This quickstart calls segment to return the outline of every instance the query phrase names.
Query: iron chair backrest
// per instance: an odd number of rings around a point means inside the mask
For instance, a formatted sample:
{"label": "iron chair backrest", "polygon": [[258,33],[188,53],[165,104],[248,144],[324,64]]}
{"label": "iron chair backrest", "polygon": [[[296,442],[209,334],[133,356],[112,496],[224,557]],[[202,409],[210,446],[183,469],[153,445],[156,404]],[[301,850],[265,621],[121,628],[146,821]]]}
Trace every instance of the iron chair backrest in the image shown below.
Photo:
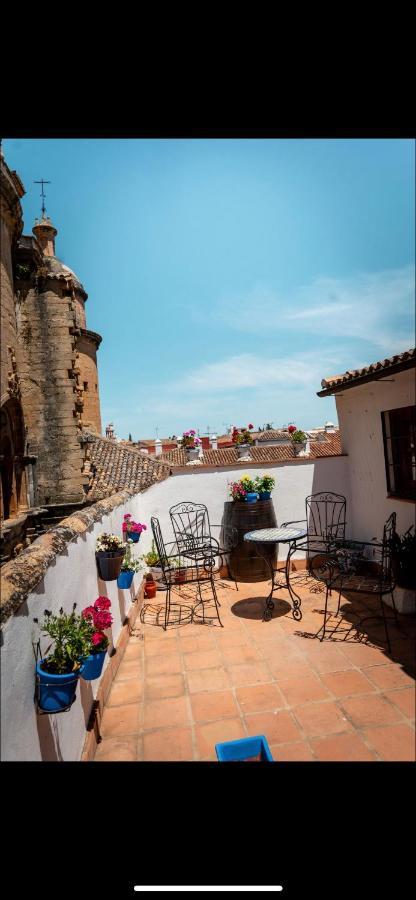
{"label": "iron chair backrest", "polygon": [[169,511],[179,554],[186,554],[186,551],[191,551],[199,549],[211,538],[211,532],[208,511],[206,506],[202,504],[190,502],[181,502],[172,507]]}
{"label": "iron chair backrest", "polygon": [[390,581],[392,577],[392,552],[396,530],[396,513],[392,512],[384,525],[383,532],[381,567],[381,574],[383,581]]}
{"label": "iron chair backrest", "polygon": [[151,526],[160,564],[164,577],[169,570],[169,560],[162,534],[159,521],[157,517],[151,517]]}
{"label": "iron chair backrest", "polygon": [[315,538],[320,538],[324,542],[333,539],[345,539],[346,513],[346,498],[342,495],[331,492],[322,492],[311,495],[306,498],[306,519],[307,523],[308,539]]}

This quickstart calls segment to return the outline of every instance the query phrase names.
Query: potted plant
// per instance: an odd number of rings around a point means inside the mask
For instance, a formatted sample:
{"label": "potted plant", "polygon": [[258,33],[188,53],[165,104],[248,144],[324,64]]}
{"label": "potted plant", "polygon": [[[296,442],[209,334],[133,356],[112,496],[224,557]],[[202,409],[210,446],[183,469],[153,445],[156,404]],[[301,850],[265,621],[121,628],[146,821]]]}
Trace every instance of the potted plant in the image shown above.
{"label": "potted plant", "polygon": [[261,501],[270,500],[271,496],[271,492],[275,486],[275,480],[272,476],[266,475],[256,477],[255,482],[254,482],[256,491],[258,492],[258,499]]}
{"label": "potted plant", "polygon": [[[45,617],[41,627],[42,633],[49,635],[53,640],[53,644],[48,648],[47,655],[39,660],[36,665],[37,693],[38,704],[40,709],[49,713],[54,713],[62,711],[70,707],[75,699],[77,683],[80,675],[83,671],[85,658],[89,655],[91,632],[90,626],[84,617],[75,613],[76,603],[74,603],[72,611],[69,615],[61,608],[58,615],[46,610],[44,612]],[[48,652],[53,645],[52,653]]]}
{"label": "potted plant", "polygon": [[186,579],[186,567],[182,565],[180,558],[176,557],[169,557],[169,565],[176,569],[174,576],[174,583],[185,583]]}
{"label": "potted plant", "polygon": [[253,445],[253,439],[250,432],[254,426],[250,423],[247,427],[240,430],[234,427],[231,435],[233,444],[236,444],[238,457],[241,458],[249,454],[249,448],[252,443]]}
{"label": "potted plant", "polygon": [[[291,432],[291,439],[293,444],[295,455],[298,455],[306,450],[307,440],[307,435],[301,430],[296,429]],[[293,427],[292,425],[288,428]]]}
{"label": "potted plant", "polygon": [[147,526],[141,523],[136,522],[132,519],[131,514],[125,514],[122,526],[123,536],[125,541],[128,537],[133,543],[139,542],[142,531],[147,530]]}
{"label": "potted plant", "polygon": [[90,627],[90,636],[89,653],[85,660],[81,675],[84,680],[90,681],[100,677],[109,643],[107,636],[104,634],[104,630],[110,627],[113,621],[112,616],[109,611],[112,602],[105,596],[98,597],[93,606],[87,607],[82,611],[81,615]]}
{"label": "potted plant", "polygon": [[246,496],[247,492],[240,481],[232,482],[229,487],[229,492],[231,497],[233,501],[242,502],[246,501]]}
{"label": "potted plant", "polygon": [[195,459],[199,457],[199,449],[202,443],[201,439],[199,437],[195,437],[196,433],[194,429],[190,429],[182,434],[182,447],[186,450],[189,460]]}
{"label": "potted plant", "polygon": [[257,491],[255,486],[255,482],[247,475],[244,475],[241,479],[241,483],[246,493],[245,501],[250,503],[257,502]]}
{"label": "potted plant", "polygon": [[147,573],[145,577],[144,595],[147,599],[151,599],[156,596],[157,586],[156,582],[155,582],[151,573]]}
{"label": "potted plant", "polygon": [[396,532],[393,536],[391,546],[391,559],[393,572],[397,586],[405,589],[416,590],[416,533],[412,533],[414,526],[412,525],[403,536],[399,536]]}
{"label": "potted plant", "polygon": [[121,569],[120,573],[117,579],[117,584],[120,589],[129,589],[133,580],[134,574],[138,572],[141,568],[140,560],[133,558],[131,554],[131,541],[129,538],[126,542],[126,549],[125,554],[122,560]]}
{"label": "potted plant", "polygon": [[109,581],[117,579],[120,573],[122,562],[125,552],[125,547],[121,539],[114,535],[107,533],[103,533],[97,538],[96,545],[96,557],[99,574],[102,580]]}
{"label": "potted plant", "polygon": [[151,571],[152,576],[156,582],[162,580],[163,574],[162,569],[160,565],[158,554],[155,548],[155,543],[153,539],[152,541],[151,550],[139,558],[144,561]]}

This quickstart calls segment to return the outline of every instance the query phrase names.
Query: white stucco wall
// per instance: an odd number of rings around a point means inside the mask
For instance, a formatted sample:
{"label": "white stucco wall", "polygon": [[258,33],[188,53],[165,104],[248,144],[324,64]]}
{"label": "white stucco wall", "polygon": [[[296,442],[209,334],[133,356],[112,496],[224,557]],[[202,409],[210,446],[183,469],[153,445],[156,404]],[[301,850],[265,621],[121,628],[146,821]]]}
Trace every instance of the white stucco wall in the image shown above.
{"label": "white stucco wall", "polygon": [[[300,462],[296,464],[229,469],[191,470],[166,479],[114,510],[68,545],[49,568],[43,580],[11,618],[5,623],[2,634],[1,661],[1,758],[5,760],[37,761],[46,760],[76,761],[80,759],[85,738],[85,729],[100,681],[79,682],[76,700],[69,711],[61,714],[36,716],[34,701],[34,661],[32,642],[38,635],[38,628],[33,622],[34,616],[42,620],[44,608],[57,612],[61,606],[69,612],[76,600],[78,611],[94,602],[99,594],[107,595],[112,603],[111,611],[114,618],[112,637],[115,645],[121,629],[123,620],[141,583],[142,573],[136,575],[131,589],[124,591],[117,589],[117,581],[104,583],[98,579],[95,558],[95,544],[97,535],[105,531],[120,535],[124,512],[130,512],[134,519],[148,526],[137,545],[132,545],[135,557],[150,549],[152,538],[150,522],[152,514],[159,518],[165,541],[173,540],[168,508],[183,499],[206,503],[212,524],[221,525],[225,501],[229,499],[227,485],[247,472],[253,477],[267,471],[276,478],[276,487],[273,493],[277,522],[305,517],[305,496],[320,490],[332,490],[346,495],[349,506],[349,495],[347,457],[336,457]],[[41,646],[45,651],[50,638],[43,637]],[[286,553],[281,544],[281,555]]]}
{"label": "white stucco wall", "polygon": [[381,412],[415,404],[415,369],[389,376],[389,379],[372,382],[346,390],[342,395],[335,395],[343,448],[348,455],[351,491],[351,529],[355,537],[370,540],[374,538],[381,539],[384,523],[393,510],[397,512],[397,531],[402,534],[415,520],[415,508],[412,502],[388,497],[383,442]]}

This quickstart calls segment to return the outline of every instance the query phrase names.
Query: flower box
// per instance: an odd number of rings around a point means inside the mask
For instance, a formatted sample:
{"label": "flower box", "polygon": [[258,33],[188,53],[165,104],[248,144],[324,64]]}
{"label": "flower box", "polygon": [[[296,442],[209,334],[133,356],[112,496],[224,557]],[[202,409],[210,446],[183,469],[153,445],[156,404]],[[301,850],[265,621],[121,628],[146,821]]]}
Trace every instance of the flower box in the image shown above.
{"label": "flower box", "polygon": [[261,735],[253,737],[246,738],[220,743],[215,745],[216,754],[219,762],[272,762],[274,761],[272,756],[265,735]]}

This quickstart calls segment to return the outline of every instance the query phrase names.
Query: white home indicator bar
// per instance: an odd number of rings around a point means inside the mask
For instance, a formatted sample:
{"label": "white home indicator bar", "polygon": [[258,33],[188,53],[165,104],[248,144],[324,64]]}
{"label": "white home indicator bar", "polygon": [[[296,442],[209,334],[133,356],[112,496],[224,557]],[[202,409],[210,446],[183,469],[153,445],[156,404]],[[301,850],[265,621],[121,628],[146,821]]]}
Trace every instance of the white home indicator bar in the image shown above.
{"label": "white home indicator bar", "polygon": [[133,890],[138,892],[157,891],[219,891],[223,892],[228,891],[267,891],[271,892],[276,891],[283,891],[283,885],[266,886],[262,885],[258,886],[244,886],[240,885],[234,886],[178,886],[177,885],[173,886],[145,886],[135,885]]}

